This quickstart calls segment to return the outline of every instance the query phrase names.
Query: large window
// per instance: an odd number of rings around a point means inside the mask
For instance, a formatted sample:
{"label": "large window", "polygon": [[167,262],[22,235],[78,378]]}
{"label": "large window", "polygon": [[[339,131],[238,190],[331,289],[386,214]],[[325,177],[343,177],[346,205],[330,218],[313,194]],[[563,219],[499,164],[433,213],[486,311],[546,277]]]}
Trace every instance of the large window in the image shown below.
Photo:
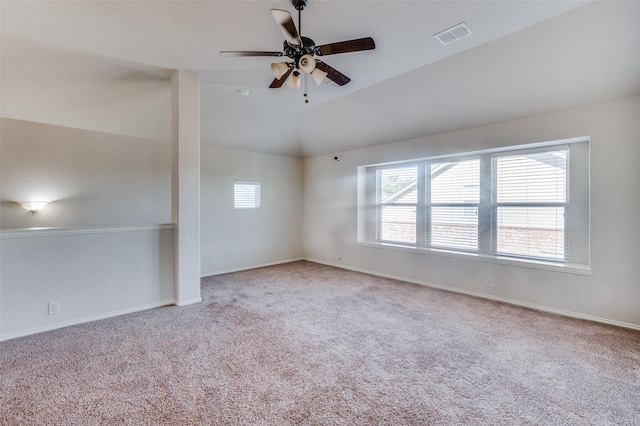
{"label": "large window", "polygon": [[542,144],[506,149],[492,150],[385,165],[360,167],[361,189],[364,196],[359,203],[359,236],[359,241],[443,251],[480,254],[498,258],[503,257],[540,261],[588,264],[589,218],[588,161],[588,141],[584,139],[555,144]]}

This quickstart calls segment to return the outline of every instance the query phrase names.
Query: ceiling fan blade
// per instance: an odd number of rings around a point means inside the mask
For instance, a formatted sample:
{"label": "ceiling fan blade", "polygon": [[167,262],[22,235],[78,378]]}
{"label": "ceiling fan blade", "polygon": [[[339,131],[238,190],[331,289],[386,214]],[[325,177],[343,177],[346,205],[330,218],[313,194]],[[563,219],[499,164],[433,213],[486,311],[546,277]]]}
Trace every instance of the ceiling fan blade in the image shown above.
{"label": "ceiling fan blade", "polygon": [[279,79],[274,79],[270,85],[269,88],[280,88],[285,82],[294,69],[294,65],[291,65],[286,73]]}
{"label": "ceiling fan blade", "polygon": [[350,78],[341,73],[332,67],[323,62],[318,60],[316,63],[316,67],[321,70],[327,73],[327,78],[334,82],[340,86],[345,85],[351,81]]}
{"label": "ceiling fan blade", "polygon": [[271,12],[274,18],[279,25],[282,32],[287,42],[293,45],[302,45],[302,41],[299,35],[292,17],[290,12],[282,10],[276,9],[271,9]]}
{"label": "ceiling fan blade", "polygon": [[361,51],[375,49],[375,42],[371,37],[363,38],[345,41],[322,45],[316,48],[316,53],[319,55],[328,55]]}
{"label": "ceiling fan blade", "polygon": [[224,57],[243,57],[266,56],[270,56],[279,57],[285,55],[281,52],[265,51],[219,51],[220,55]]}

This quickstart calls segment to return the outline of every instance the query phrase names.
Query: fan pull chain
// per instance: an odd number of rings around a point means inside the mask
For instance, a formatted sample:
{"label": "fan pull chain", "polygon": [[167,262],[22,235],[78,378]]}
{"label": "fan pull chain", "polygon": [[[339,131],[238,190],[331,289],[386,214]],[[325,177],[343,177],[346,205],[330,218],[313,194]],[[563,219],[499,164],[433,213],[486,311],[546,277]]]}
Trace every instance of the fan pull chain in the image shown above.
{"label": "fan pull chain", "polygon": [[[302,34],[302,30],[301,13],[304,7],[304,3],[301,7],[296,7],[298,11],[298,32],[301,36]],[[305,104],[309,103],[308,94],[307,78],[307,74],[305,72],[304,74],[304,100]]]}

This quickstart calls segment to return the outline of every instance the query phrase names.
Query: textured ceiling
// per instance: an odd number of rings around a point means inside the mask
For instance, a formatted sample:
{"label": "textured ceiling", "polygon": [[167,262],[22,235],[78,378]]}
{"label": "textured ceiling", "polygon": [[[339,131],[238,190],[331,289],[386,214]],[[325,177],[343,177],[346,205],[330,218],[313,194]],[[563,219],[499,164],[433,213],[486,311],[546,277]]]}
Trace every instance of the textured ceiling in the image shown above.
{"label": "textured ceiling", "polygon": [[[269,11],[272,7],[295,12],[289,1],[161,1],[1,2],[1,116],[80,128],[168,140],[170,136],[170,73],[176,69],[197,71],[201,78],[201,135],[203,144],[285,155],[306,156],[329,153],[556,110],[640,93],[640,1],[615,2],[541,1],[310,1],[302,16],[302,34],[321,44],[367,36],[375,38],[376,50],[329,56],[323,60],[353,79],[347,86],[309,84],[310,104],[304,104],[301,91],[267,88],[273,78],[269,69],[270,58],[222,58],[217,52],[221,50],[281,50],[282,36]],[[432,35],[464,21],[475,34],[450,45],[442,46]],[[237,91],[243,87],[252,90],[245,98]]]}

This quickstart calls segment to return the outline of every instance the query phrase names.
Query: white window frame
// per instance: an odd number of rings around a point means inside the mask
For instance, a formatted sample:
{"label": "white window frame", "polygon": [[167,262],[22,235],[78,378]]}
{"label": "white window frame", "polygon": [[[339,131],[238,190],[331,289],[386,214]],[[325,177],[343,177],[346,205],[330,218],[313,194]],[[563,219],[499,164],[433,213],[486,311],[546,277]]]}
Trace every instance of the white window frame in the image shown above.
{"label": "white window frame", "polygon": [[[387,163],[358,166],[358,245],[385,249],[400,250],[443,256],[457,257],[480,261],[587,275],[591,275],[590,262],[590,242],[589,147],[589,137],[578,138],[470,152],[457,155],[447,155]],[[565,145],[571,149],[568,182],[568,196],[565,209],[565,240],[566,260],[556,260],[498,254],[493,251],[495,230],[495,210],[493,180],[491,166],[491,156],[513,154],[525,150],[550,150]],[[426,238],[427,210],[425,200],[427,193],[425,175],[429,163],[466,160],[474,157],[480,158],[480,201],[478,205],[478,251],[469,251],[446,248],[430,247]],[[379,201],[376,197],[376,169],[396,167],[419,163],[418,197],[416,233],[416,244],[397,243],[379,240],[377,230]]]}

